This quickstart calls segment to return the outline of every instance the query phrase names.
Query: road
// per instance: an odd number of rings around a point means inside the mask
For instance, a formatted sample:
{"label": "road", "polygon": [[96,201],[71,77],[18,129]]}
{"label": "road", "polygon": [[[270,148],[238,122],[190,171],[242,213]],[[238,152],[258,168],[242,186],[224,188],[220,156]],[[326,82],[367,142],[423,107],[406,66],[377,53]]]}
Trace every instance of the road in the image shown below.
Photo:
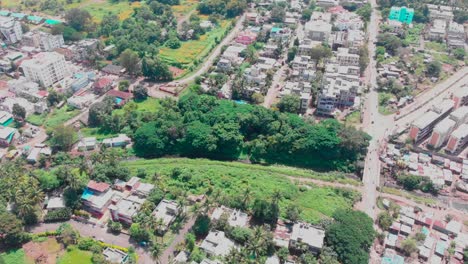
{"label": "road", "polygon": [[170,261],[174,256],[175,258],[174,253],[176,250],[177,245],[184,242],[186,234],[187,234],[194,224],[196,220],[196,216],[194,215],[189,218],[189,219],[185,224],[184,226],[179,232],[172,242],[166,249],[163,253],[160,258],[161,263],[170,263]]}
{"label": "road", "polygon": [[391,125],[391,117],[385,117],[379,114],[378,107],[378,93],[374,89],[377,84],[377,69],[374,57],[376,47],[374,43],[376,41],[379,27],[380,15],[377,9],[377,5],[375,0],[371,0],[372,11],[371,20],[368,26],[368,48],[370,61],[367,69],[365,73],[366,81],[370,87],[370,91],[368,94],[364,104],[363,119],[363,130],[372,136],[365,161],[365,167],[363,173],[363,179],[364,189],[362,193],[362,201],[358,206],[359,209],[365,212],[372,218],[376,219],[376,212],[375,208],[377,196],[377,186],[379,186],[380,170],[379,152],[380,148],[380,144],[384,139],[387,131]]}

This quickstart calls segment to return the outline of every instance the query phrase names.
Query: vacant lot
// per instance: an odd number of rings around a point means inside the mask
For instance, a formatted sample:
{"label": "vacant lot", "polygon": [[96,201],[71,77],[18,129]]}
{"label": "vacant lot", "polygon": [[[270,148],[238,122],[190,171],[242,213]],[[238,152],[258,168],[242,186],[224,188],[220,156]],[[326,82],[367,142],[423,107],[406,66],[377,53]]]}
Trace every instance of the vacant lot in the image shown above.
{"label": "vacant lot", "polygon": [[[322,218],[330,217],[337,208],[352,208],[354,201],[358,198],[358,194],[353,191],[333,188],[324,188],[311,185],[299,185],[292,182],[288,177],[302,177],[319,178],[331,180],[338,176],[332,174],[328,175],[315,173],[311,171],[287,167],[254,165],[232,162],[213,161],[204,159],[162,158],[163,159],[141,160],[129,161],[124,163],[134,174],[140,169],[146,170],[148,176],[147,180],[151,181],[167,190],[172,198],[184,196],[188,193],[195,194],[215,193],[219,191],[223,197],[224,203],[228,205],[233,204],[237,200],[244,198],[244,193],[248,188],[251,192],[251,202],[256,198],[270,199],[275,192],[279,192],[282,198],[280,204],[283,215],[287,206],[291,203],[298,205],[302,210],[301,216],[304,220],[317,223]],[[173,176],[174,169],[180,170],[182,176]]]}
{"label": "vacant lot", "polygon": [[47,113],[39,115],[36,114],[30,115],[26,118],[26,121],[34,125],[39,126],[43,126],[47,129],[52,129],[59,125],[64,123],[74,117],[80,113],[80,111],[76,109],[71,109],[66,106],[59,109],[54,109],[51,113]]}

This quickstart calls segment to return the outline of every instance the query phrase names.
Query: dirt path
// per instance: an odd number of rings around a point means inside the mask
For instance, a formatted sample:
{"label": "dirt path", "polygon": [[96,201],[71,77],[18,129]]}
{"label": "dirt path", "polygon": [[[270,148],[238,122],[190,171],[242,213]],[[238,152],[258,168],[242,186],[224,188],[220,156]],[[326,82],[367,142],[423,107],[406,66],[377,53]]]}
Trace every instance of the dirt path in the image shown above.
{"label": "dirt path", "polygon": [[319,186],[324,187],[346,188],[352,189],[356,191],[362,191],[363,187],[361,186],[357,186],[349,184],[345,184],[336,182],[332,182],[321,180],[309,178],[304,178],[291,176],[287,176],[287,178],[294,182],[308,183],[312,183]]}

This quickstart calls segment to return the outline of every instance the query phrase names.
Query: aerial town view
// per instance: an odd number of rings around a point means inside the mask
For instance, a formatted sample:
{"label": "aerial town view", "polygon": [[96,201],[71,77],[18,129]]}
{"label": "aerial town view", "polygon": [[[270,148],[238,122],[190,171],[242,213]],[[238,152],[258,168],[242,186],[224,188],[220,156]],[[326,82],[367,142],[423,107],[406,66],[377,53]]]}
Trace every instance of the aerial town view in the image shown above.
{"label": "aerial town view", "polygon": [[0,264],[405,264],[468,264],[468,0],[0,0]]}

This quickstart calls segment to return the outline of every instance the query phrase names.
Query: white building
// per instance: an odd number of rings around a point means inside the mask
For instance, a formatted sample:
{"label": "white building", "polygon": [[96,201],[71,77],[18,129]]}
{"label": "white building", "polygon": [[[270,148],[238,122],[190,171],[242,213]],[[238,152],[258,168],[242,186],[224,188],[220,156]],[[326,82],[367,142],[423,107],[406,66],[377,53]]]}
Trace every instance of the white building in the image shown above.
{"label": "white building", "polygon": [[311,252],[316,253],[320,252],[323,246],[325,235],[325,231],[321,229],[316,228],[309,224],[305,223],[295,223],[292,229],[291,237],[289,243],[290,243],[290,247],[294,248],[300,243],[306,244]]}
{"label": "white building", "polygon": [[360,57],[358,54],[354,54],[350,53],[348,48],[338,48],[338,51],[336,56],[338,64],[342,66],[359,66],[359,61]]}
{"label": "white building", "polygon": [[161,226],[159,231],[164,232],[165,232],[176,218],[181,212],[182,209],[177,202],[173,201],[166,200],[162,200],[155,209],[152,214],[153,215],[155,219],[162,221],[163,226]]}
{"label": "white building", "polygon": [[228,255],[231,250],[236,247],[235,243],[233,241],[226,237],[224,232],[220,231],[211,231],[205,239],[201,244],[200,247],[207,255],[212,256],[224,256]]}
{"label": "white building", "polygon": [[64,41],[63,36],[62,34],[56,35],[52,35],[52,34],[41,31],[32,31],[25,34],[24,33],[23,39],[22,41],[25,46],[29,46],[34,47],[43,51],[52,51],[64,45]]}
{"label": "white building", "polygon": [[428,38],[431,40],[441,40],[445,39],[447,24],[448,23],[444,20],[440,19],[436,19],[432,22],[432,26],[429,29],[428,34]]}
{"label": "white building", "polygon": [[249,217],[247,214],[239,210],[235,209],[228,208],[223,206],[219,207],[217,207],[213,212],[210,218],[214,221],[218,221],[222,218],[225,213],[227,217],[228,224],[233,227],[245,227],[248,225]]}
{"label": "white building", "polygon": [[310,21],[305,24],[305,28],[306,38],[308,38],[313,41],[326,42],[330,41],[329,40],[332,29],[332,25],[330,23],[320,20],[316,20],[314,21]]}
{"label": "white building", "polygon": [[20,22],[15,20],[11,17],[4,17],[0,16],[0,32],[2,35],[2,39],[3,39],[8,43],[9,43],[13,44],[18,42],[22,39],[23,35],[22,27]]}
{"label": "white building", "polygon": [[52,86],[55,83],[63,79],[70,74],[67,67],[64,56],[58,53],[54,52],[44,52],[38,54],[32,59],[24,61],[21,65],[25,76],[28,80],[38,82],[41,86],[46,87]]}
{"label": "white building", "polygon": [[464,48],[465,46],[465,42],[466,36],[464,28],[464,26],[455,22],[451,22],[448,24],[447,33],[447,43],[450,48]]}

